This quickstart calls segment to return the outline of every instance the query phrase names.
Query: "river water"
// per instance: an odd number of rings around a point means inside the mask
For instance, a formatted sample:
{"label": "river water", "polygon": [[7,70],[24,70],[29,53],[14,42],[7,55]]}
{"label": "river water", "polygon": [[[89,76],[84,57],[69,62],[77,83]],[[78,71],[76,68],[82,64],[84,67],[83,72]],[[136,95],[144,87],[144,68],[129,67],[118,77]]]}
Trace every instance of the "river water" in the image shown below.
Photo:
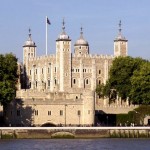
{"label": "river water", "polygon": [[109,138],[105,139],[30,139],[4,140],[0,140],[0,150],[150,150],[150,139],[122,139]]}

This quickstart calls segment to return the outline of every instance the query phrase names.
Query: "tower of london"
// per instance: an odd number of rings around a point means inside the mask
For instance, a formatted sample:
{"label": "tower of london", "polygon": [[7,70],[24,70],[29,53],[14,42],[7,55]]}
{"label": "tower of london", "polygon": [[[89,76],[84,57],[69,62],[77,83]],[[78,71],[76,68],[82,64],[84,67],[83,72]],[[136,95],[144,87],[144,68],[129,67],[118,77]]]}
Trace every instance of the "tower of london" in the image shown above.
{"label": "tower of london", "polygon": [[63,20],[62,27],[62,32],[58,36],[56,40],[56,55],[51,55],[37,56],[37,47],[35,43],[32,39],[31,31],[29,30],[28,40],[24,43],[23,48],[23,65],[19,64],[20,75],[17,93],[16,94],[16,99],[12,101],[9,107],[8,117],[7,124],[11,123],[13,125],[34,126],[41,126],[45,124],[49,124],[55,126],[61,125],[66,126],[74,126],[79,125],[86,126],[90,126],[94,124],[95,109],[97,104],[96,102],[98,98],[95,93],[96,86],[100,84],[105,84],[109,77],[109,72],[112,62],[115,57],[128,55],[128,40],[122,35],[121,28],[121,21],[119,24],[119,30],[118,34],[114,40],[114,53],[112,56],[99,54],[91,54],[88,41],[85,40],[82,27],[80,33],[78,40],[73,42],[75,46],[71,47],[72,42],[69,36],[66,32],[65,26],[65,22]]}

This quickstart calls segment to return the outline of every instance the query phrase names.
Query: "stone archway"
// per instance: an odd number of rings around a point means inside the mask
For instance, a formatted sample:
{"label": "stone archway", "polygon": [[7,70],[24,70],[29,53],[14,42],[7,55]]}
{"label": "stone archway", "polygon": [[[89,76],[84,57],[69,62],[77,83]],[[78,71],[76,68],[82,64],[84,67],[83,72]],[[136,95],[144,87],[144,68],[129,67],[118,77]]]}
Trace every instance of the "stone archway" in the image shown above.
{"label": "stone archway", "polygon": [[41,127],[56,127],[56,125],[50,122],[47,122],[43,124],[42,123]]}

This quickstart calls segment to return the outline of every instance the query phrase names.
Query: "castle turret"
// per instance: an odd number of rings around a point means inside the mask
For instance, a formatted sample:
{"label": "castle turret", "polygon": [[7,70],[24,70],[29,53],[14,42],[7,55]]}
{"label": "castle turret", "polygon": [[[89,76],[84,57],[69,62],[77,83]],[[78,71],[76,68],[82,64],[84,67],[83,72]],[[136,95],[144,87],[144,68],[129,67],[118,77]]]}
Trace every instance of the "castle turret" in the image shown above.
{"label": "castle turret", "polygon": [[37,57],[36,56],[36,47],[35,42],[32,41],[31,35],[31,31],[29,28],[29,37],[27,41],[25,43],[23,47],[23,64],[26,65],[27,63],[29,58]]}
{"label": "castle turret", "polygon": [[122,32],[121,25],[121,20],[119,23],[119,31],[118,35],[114,41],[114,56],[117,56],[115,57],[120,56],[127,56],[128,54],[128,40],[126,40],[126,38],[122,35],[121,30]]}
{"label": "castle turret", "polygon": [[64,27],[65,23],[63,19],[63,22],[62,33],[61,33],[56,41],[56,64],[57,68],[56,69],[57,78],[55,83],[58,88],[60,91],[64,91],[71,88],[71,40],[67,34],[66,35],[65,29],[65,25]]}
{"label": "castle turret", "polygon": [[31,35],[31,31],[29,28],[29,37],[27,41],[25,43],[23,47],[23,66],[24,70],[23,72],[24,72],[25,88],[28,88],[29,86],[28,80],[29,70],[29,59],[32,58],[36,57],[36,47],[35,42],[32,41]]}
{"label": "castle turret", "polygon": [[82,55],[89,54],[89,46],[88,42],[84,39],[83,34],[83,30],[82,32],[83,28],[81,26],[80,38],[75,42],[74,47],[74,53],[78,55],[78,54]]}

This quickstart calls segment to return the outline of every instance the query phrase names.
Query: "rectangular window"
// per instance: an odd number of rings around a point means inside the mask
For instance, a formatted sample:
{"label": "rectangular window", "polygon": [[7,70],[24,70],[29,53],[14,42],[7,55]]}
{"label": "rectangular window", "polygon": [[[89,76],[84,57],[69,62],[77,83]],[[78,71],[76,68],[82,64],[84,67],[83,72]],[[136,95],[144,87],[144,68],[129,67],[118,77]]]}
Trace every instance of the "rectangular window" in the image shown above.
{"label": "rectangular window", "polygon": [[101,74],[101,70],[99,70],[99,74]]}
{"label": "rectangular window", "polygon": [[31,74],[31,69],[30,71],[30,76]]}
{"label": "rectangular window", "polygon": [[43,73],[43,67],[42,69],[42,75]]}
{"label": "rectangular window", "polygon": [[81,111],[79,110],[78,109],[77,115],[80,116],[81,115]]}
{"label": "rectangular window", "polygon": [[51,115],[51,111],[48,111],[48,115],[50,116]]}
{"label": "rectangular window", "polygon": [[37,73],[37,68],[36,70],[36,75]]}
{"label": "rectangular window", "polygon": [[20,116],[20,110],[17,110],[17,116]]}
{"label": "rectangular window", "polygon": [[38,116],[38,110],[35,110],[35,116]]}
{"label": "rectangular window", "polygon": [[50,72],[50,68],[48,68],[48,74]]}
{"label": "rectangular window", "polygon": [[48,86],[50,86],[50,80],[48,80]]}
{"label": "rectangular window", "polygon": [[63,110],[60,110],[60,116],[64,115],[63,114]]}
{"label": "rectangular window", "polygon": [[90,110],[88,110],[88,114],[90,114]]}

